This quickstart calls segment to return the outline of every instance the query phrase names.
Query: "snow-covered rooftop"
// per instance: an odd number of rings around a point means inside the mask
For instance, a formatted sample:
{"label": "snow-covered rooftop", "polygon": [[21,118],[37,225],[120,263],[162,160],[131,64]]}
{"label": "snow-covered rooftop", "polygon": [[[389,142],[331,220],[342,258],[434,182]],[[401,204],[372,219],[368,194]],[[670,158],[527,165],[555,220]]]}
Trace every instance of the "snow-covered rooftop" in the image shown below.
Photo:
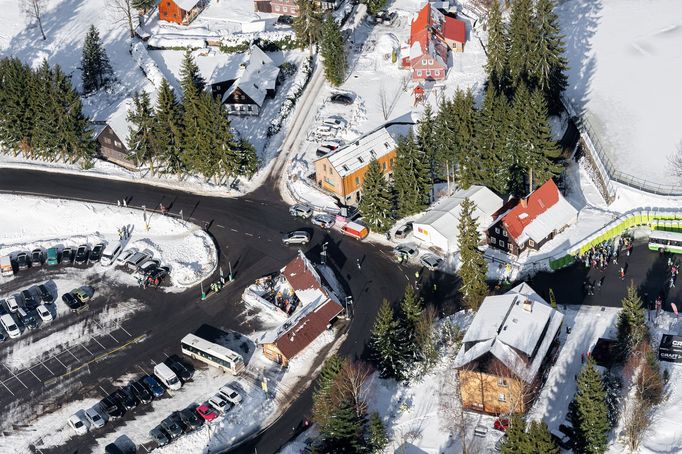
{"label": "snow-covered rooftop", "polygon": [[529,224],[524,229],[518,240],[520,244],[525,243],[526,240],[530,239],[536,242],[539,242],[548,237],[554,230],[573,223],[577,218],[578,211],[559,193],[559,200],[545,212],[539,215]]}
{"label": "snow-covered rooftop", "polygon": [[243,62],[246,66],[240,76],[223,96],[223,103],[238,87],[259,106],[262,106],[264,100],[267,94],[267,90],[274,90],[276,86],[276,82],[280,71],[271,58],[264,53],[258,46],[252,45],[247,59]]}
{"label": "snow-covered rooftop", "polygon": [[200,0],[174,0],[175,3],[181,8],[186,11],[189,11],[196,6],[199,1]]}
{"label": "snow-covered rooftop", "polygon": [[388,130],[384,127],[373,132],[356,140],[327,157],[330,163],[341,177],[348,175],[365,166],[372,160],[381,158],[390,152],[396,149],[397,144],[393,137],[389,134]]}

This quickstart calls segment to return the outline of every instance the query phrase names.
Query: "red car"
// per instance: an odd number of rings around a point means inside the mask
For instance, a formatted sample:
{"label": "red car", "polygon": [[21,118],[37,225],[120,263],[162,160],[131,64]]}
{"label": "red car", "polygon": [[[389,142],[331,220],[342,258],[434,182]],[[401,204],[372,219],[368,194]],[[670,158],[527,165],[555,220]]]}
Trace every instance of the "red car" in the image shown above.
{"label": "red car", "polygon": [[196,408],[196,411],[205,421],[210,422],[217,418],[218,414],[211,408],[205,403]]}
{"label": "red car", "polygon": [[504,432],[509,428],[509,419],[505,418],[499,418],[494,421],[494,429]]}

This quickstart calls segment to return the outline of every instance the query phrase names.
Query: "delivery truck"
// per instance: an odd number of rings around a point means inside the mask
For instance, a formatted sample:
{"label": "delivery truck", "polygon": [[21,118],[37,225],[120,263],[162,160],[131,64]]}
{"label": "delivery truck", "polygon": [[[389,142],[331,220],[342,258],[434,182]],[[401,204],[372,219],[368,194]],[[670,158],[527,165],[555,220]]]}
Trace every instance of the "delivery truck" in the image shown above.
{"label": "delivery truck", "polygon": [[369,233],[369,229],[365,226],[362,225],[355,222],[348,222],[341,229],[343,234],[357,239],[362,240],[367,237]]}

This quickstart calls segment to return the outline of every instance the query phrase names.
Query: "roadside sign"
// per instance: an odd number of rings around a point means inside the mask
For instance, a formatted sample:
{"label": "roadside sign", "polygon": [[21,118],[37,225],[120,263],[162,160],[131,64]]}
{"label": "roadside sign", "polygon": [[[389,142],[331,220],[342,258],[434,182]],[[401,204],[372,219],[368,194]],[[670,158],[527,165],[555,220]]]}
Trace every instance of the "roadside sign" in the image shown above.
{"label": "roadside sign", "polygon": [[669,362],[682,363],[682,336],[667,335],[663,335],[661,341],[659,348],[659,360]]}

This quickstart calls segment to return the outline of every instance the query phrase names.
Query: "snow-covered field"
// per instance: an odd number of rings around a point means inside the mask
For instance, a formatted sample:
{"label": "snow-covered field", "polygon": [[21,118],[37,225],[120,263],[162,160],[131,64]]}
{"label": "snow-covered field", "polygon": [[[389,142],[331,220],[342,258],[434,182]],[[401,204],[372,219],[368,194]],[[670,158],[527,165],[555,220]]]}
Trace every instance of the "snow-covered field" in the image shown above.
{"label": "snow-covered field", "polygon": [[[0,226],[0,255],[40,248],[46,249],[53,246],[69,246],[76,247],[87,242],[92,248],[96,243],[118,241],[118,229],[128,225],[131,236],[127,245],[141,250],[148,249],[154,253],[154,257],[171,268],[170,275],[172,284],[183,287],[195,285],[214,271],[217,265],[217,253],[211,237],[196,225],[156,213],[147,212],[145,223],[144,212],[137,209],[57,199],[43,199],[28,196],[0,195],[0,219],[4,219]],[[124,275],[125,282],[134,285],[135,281],[131,276],[116,273],[115,276]],[[97,268],[102,272],[115,271],[111,268],[105,268],[98,264]]]}
{"label": "snow-covered field", "polygon": [[682,70],[679,46],[682,35],[682,19],[679,0],[642,1],[638,0],[566,0],[561,2],[557,10],[562,30],[566,36],[567,54],[569,65],[569,86],[565,94],[586,116],[613,162],[621,171],[655,183],[676,184],[667,159],[680,144],[679,106],[682,102],[682,92],[679,88],[679,76]]}

